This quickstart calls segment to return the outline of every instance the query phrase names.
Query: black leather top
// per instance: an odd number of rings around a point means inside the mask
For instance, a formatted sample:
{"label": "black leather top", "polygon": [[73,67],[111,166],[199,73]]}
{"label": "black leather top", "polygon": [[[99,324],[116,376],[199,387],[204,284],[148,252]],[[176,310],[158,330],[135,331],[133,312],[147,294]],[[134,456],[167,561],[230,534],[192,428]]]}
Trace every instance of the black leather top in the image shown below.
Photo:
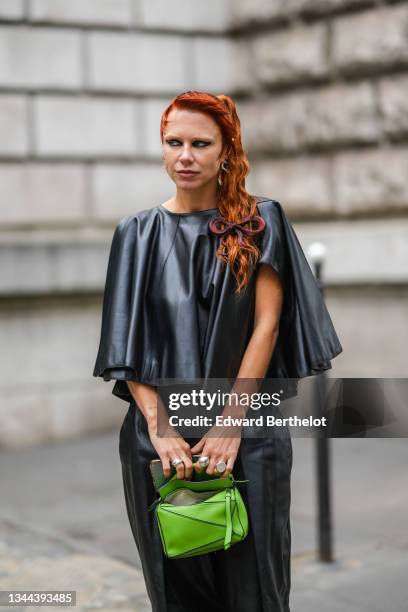
{"label": "black leather top", "polygon": [[126,401],[132,401],[125,380],[134,380],[158,386],[162,379],[232,378],[236,376],[252,331],[255,301],[255,278],[260,263],[270,264],[280,275],[284,290],[284,299],[279,335],[266,377],[275,378],[302,378],[331,368],[330,360],[341,352],[342,348],[314,277],[294,231],[279,202],[265,198],[257,198],[258,212],[266,222],[264,230],[256,239],[262,255],[246,289],[239,294],[235,293],[236,281],[231,271],[215,255],[221,237],[209,231],[208,222],[219,213],[218,208],[189,213],[173,213],[160,205],[121,219],[115,231],[110,251],[103,305],[100,343],[93,375],[116,381],[112,393]]}

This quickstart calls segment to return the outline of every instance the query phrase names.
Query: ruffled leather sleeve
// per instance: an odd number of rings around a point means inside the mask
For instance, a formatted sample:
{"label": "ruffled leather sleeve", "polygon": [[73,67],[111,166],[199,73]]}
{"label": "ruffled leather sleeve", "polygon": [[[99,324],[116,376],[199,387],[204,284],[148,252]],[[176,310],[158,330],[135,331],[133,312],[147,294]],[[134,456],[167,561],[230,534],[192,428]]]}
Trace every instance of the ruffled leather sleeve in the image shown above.
{"label": "ruffled leather sleeve", "polygon": [[133,304],[135,293],[132,288],[135,259],[137,255],[137,234],[135,217],[125,217],[120,221],[115,230],[110,249],[103,300],[100,339],[99,347],[93,373],[94,377],[102,377],[105,381],[116,380],[112,393],[125,401],[131,401],[132,397],[125,380],[139,380],[137,369],[137,355],[134,349],[135,343],[129,341],[130,334],[134,331],[134,323],[132,314],[135,310]]}
{"label": "ruffled leather sleeve", "polygon": [[294,230],[280,203],[274,200],[268,200],[258,203],[258,209],[266,224],[259,245],[261,256],[256,267],[263,263],[270,265],[279,275],[283,285],[284,297],[278,338],[266,376],[272,378],[303,378],[332,368],[330,360],[342,352],[342,348],[320,290]]}

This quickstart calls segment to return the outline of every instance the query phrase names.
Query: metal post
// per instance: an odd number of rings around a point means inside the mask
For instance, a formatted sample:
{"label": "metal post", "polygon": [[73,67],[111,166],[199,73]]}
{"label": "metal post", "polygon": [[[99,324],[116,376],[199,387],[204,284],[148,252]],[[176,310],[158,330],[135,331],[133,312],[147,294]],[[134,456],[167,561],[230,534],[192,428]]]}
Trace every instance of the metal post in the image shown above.
{"label": "metal post", "polygon": [[[326,562],[333,562],[333,534],[332,521],[330,477],[330,448],[329,439],[324,436],[316,438],[315,454],[316,458],[318,521],[318,542],[319,560]],[[315,275],[318,285],[323,297],[324,297],[324,290],[322,280],[322,271],[326,250],[325,246],[320,243],[313,243],[308,250],[310,258],[314,265],[315,271]],[[325,393],[326,371],[320,375],[320,382],[323,386],[323,397],[325,397]],[[320,412],[322,402],[318,401],[319,410]]]}

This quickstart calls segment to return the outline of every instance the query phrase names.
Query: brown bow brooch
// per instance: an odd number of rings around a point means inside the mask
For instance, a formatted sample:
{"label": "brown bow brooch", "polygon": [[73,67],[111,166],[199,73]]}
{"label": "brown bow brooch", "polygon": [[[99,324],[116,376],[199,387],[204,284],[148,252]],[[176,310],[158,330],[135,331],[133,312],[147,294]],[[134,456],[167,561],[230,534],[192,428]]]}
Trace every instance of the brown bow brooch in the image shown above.
{"label": "brown bow brooch", "polygon": [[[244,244],[242,238],[244,233],[251,236],[262,232],[265,226],[265,221],[261,216],[257,215],[246,217],[239,222],[233,222],[227,221],[223,216],[219,215],[210,220],[208,226],[211,232],[218,235],[227,235],[232,232],[235,232],[238,236],[238,242],[241,247]],[[245,227],[248,222],[257,224],[255,228]]]}

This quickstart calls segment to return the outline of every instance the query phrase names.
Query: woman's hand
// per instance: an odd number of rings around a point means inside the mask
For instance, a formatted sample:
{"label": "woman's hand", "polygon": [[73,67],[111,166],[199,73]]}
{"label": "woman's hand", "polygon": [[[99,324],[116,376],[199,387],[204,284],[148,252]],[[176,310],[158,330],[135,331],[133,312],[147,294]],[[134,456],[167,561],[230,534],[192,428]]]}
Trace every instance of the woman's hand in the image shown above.
{"label": "woman's hand", "polygon": [[[206,470],[206,474],[216,475],[227,477],[232,471],[238,452],[241,442],[240,428],[213,426],[201,439],[199,442],[190,449],[191,454],[199,454],[209,458],[209,464]],[[221,474],[216,471],[215,466],[220,461],[224,461],[227,466],[225,471]]]}
{"label": "woman's hand", "polygon": [[[177,458],[181,458],[183,462],[176,466],[177,478],[182,479],[191,479],[193,469],[192,464],[191,450],[189,444],[169,425],[165,433],[166,436],[171,435],[172,437],[159,437],[156,432],[154,427],[148,427],[149,436],[153,446],[158,454],[162,463],[164,476],[168,479],[171,475],[171,469],[170,462]],[[175,437],[172,436],[177,433]]]}

